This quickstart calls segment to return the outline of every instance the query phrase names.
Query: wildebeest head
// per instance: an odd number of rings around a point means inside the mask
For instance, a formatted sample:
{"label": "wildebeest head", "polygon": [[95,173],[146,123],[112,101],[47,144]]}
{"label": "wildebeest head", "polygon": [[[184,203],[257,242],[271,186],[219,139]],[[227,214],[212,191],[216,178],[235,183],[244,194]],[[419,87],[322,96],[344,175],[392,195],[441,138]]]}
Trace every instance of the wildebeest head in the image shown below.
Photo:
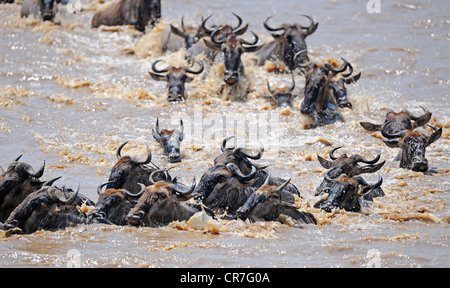
{"label": "wildebeest head", "polygon": [[405,130],[395,133],[390,133],[386,131],[386,127],[392,122],[388,121],[381,127],[381,132],[384,137],[388,138],[388,140],[382,140],[390,147],[397,147],[401,149],[400,160],[400,167],[416,171],[424,172],[428,170],[428,161],[425,156],[426,147],[439,139],[442,133],[442,128],[432,127],[434,131],[430,136],[426,136],[418,131]]}
{"label": "wildebeest head", "polygon": [[301,64],[308,62],[309,58],[307,54],[307,46],[305,41],[306,37],[310,35],[315,32],[318,26],[318,23],[315,23],[312,17],[306,15],[302,15],[310,20],[310,26],[303,26],[297,23],[293,24],[284,24],[276,28],[269,26],[268,21],[272,16],[268,17],[264,22],[264,27],[269,31],[273,32],[282,31],[281,34],[277,34],[273,33],[271,35],[281,44],[283,56],[284,61],[290,70],[295,70]]}
{"label": "wildebeest head", "polygon": [[166,225],[171,222],[178,220],[180,221],[189,219],[196,211],[186,206],[179,204],[194,197],[193,191],[194,191],[196,183],[194,178],[191,186],[189,187],[177,185],[178,184],[163,181],[159,181],[147,187],[141,183],[141,191],[142,195],[135,206],[130,211],[127,217],[128,223],[135,226],[149,226],[153,227],[157,226]]}
{"label": "wildebeest head", "polygon": [[185,27],[184,22],[184,16],[182,16],[181,21],[181,30],[171,24],[170,27],[171,27],[171,31],[172,33],[181,37],[184,38],[186,45],[186,49],[188,49],[194,44],[200,40],[203,36],[203,32],[201,27],[197,28],[197,29],[193,27]]}
{"label": "wildebeest head", "polygon": [[244,66],[241,60],[241,54],[246,53],[254,52],[260,49],[263,45],[257,46],[255,45],[259,39],[257,35],[252,32],[254,36],[254,42],[249,42],[245,40],[237,38],[234,34],[229,37],[222,37],[222,39],[218,39],[218,35],[222,28],[217,28],[211,35],[211,42],[205,39],[204,41],[207,46],[211,49],[223,52],[224,56],[224,61],[225,71],[223,77],[223,79],[227,85],[234,85],[238,83],[240,77],[244,72]]}
{"label": "wildebeest head", "polygon": [[[424,111],[424,114],[418,117],[414,115],[409,111],[405,109],[405,110],[397,113],[390,109],[386,114],[384,123],[391,122],[385,126],[384,130],[389,133],[393,134],[405,130],[413,130],[418,127],[425,125],[431,119],[432,113],[425,108],[421,106]],[[368,122],[360,122],[361,126],[366,130],[373,132],[381,130],[382,124],[375,124]]]}
{"label": "wildebeest head", "polygon": [[361,207],[359,202],[359,198],[370,192],[372,190],[380,187],[382,183],[382,177],[380,176],[375,184],[370,184],[360,176],[349,177],[343,173],[337,176],[335,172],[340,168],[338,166],[327,171],[325,175],[325,180],[330,184],[330,188],[327,199],[322,202],[316,204],[322,209],[330,213],[335,208],[343,209],[347,211],[355,212],[359,212]]}
{"label": "wildebeest head", "polygon": [[106,190],[102,193],[102,187],[106,186],[110,182],[106,182],[98,186],[97,191],[99,197],[95,206],[95,209],[89,213],[89,218],[90,222],[112,223],[118,225],[127,225],[127,216],[129,212],[135,205],[142,193],[133,194],[125,189],[115,189],[111,188]]}
{"label": "wildebeest head", "polygon": [[146,185],[150,184],[149,178],[150,174],[157,169],[147,166],[151,161],[152,155],[147,144],[147,156],[145,160],[140,160],[134,157],[126,156],[121,156],[121,151],[124,146],[128,143],[128,141],[124,143],[117,149],[116,154],[118,161],[113,167],[111,171],[106,189],[112,188],[117,189],[125,189],[129,191],[134,194],[140,191],[139,187],[136,183],[142,183]]}
{"label": "wildebeest head", "polygon": [[[156,64],[163,60],[156,60],[152,65],[152,69],[155,73],[149,71],[149,73],[154,80],[159,81],[164,81],[168,83],[168,101],[173,102],[185,100],[187,96],[185,89],[185,83],[191,82],[194,78],[187,75],[187,73],[192,74],[199,74],[203,71],[204,67],[200,62],[197,62],[200,67],[198,70],[193,70],[184,66],[180,67],[169,66],[163,69],[157,69]],[[160,74],[164,72],[166,74]]]}
{"label": "wildebeest head", "polygon": [[161,144],[164,149],[164,153],[168,156],[169,162],[173,163],[180,162],[182,157],[180,152],[181,142],[184,138],[184,127],[183,122],[180,118],[180,126],[178,129],[170,130],[165,129],[161,130],[159,126],[159,119],[157,118],[155,129],[152,129],[152,134],[155,140]]}
{"label": "wildebeest head", "polygon": [[[69,226],[84,222],[84,215],[76,208],[84,201],[78,194],[79,188],[75,191],[66,187],[61,188],[50,186],[46,183],[41,189],[28,195],[19,206],[17,206],[8,218],[3,227],[9,229],[17,228],[21,229],[23,233],[32,233],[39,229],[52,230],[63,229]],[[56,178],[48,182],[54,182]]]}
{"label": "wildebeest head", "polygon": [[4,172],[2,168],[2,173],[0,176],[0,221],[4,221],[14,209],[16,207],[20,204],[25,197],[31,193],[40,189],[44,183],[38,179],[43,175],[45,167],[45,163],[39,168],[37,172],[27,163],[19,162],[19,160],[22,156],[22,154],[11,163]]}
{"label": "wildebeest head", "polygon": [[295,84],[294,77],[292,77],[292,84],[290,88],[288,89],[281,90],[281,89],[272,90],[268,80],[267,81],[267,87],[269,91],[271,94],[268,98],[275,102],[276,103],[278,107],[292,107],[292,100],[298,95],[296,95],[292,93],[295,87]]}
{"label": "wildebeest head", "polygon": [[[310,114],[317,110],[317,112],[324,111],[327,107],[328,103],[336,103],[341,108],[347,107],[352,109],[352,105],[347,98],[347,91],[345,85],[355,82],[360,78],[361,73],[351,76],[353,72],[353,68],[351,64],[343,58],[341,59],[345,62],[342,65],[336,68],[332,64],[326,63],[319,67],[314,64],[310,70],[305,74],[305,97],[300,110],[302,114]],[[344,73],[347,69],[349,67],[349,73]]]}

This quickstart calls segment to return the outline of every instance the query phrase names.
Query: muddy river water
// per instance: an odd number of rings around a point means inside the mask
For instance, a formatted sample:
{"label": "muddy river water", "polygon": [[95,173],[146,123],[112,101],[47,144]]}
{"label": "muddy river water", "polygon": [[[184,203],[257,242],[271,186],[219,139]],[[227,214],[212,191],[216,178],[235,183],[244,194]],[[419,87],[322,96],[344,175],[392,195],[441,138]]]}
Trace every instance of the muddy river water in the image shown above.
{"label": "muddy river water", "polygon": [[[61,6],[58,17],[59,25],[19,17],[21,4],[0,4],[0,165],[4,168],[19,155],[36,169],[46,160],[45,179],[62,176],[58,183],[74,188],[80,183],[81,193],[97,201],[96,187],[107,180],[119,145],[130,140],[123,153],[144,157],[147,143],[153,154],[152,162],[161,167],[174,167],[171,173],[189,183],[194,176],[198,179],[212,164],[224,137],[236,135],[236,145],[253,149],[265,146],[264,156],[256,163],[269,165],[269,173],[291,179],[303,196],[295,205],[317,217],[318,224],[295,228],[276,222],[253,223],[221,220],[214,232],[195,229],[182,221],[160,228],[98,225],[82,225],[55,232],[46,231],[0,238],[0,267],[63,267],[74,264],[84,267],[422,267],[448,267],[450,263],[449,234],[450,140],[450,32],[449,1],[393,1],[379,0],[368,6],[367,0],[293,1],[287,0],[229,1],[184,0],[162,1],[162,18],[159,24],[144,35],[129,27],[90,28],[91,18],[100,4],[96,0],[81,0],[75,14]],[[212,14],[211,23],[237,23],[231,12],[238,13],[264,43],[272,40],[262,23],[271,14],[273,24],[305,21],[301,14],[311,15],[319,24],[317,31],[307,38],[309,56],[315,61],[322,62],[330,58],[349,60],[362,75],[358,82],[348,86],[348,94],[354,108],[341,110],[346,121],[312,129],[304,129],[308,121],[299,112],[304,86],[304,76],[295,74],[297,98],[292,109],[275,108],[265,100],[267,78],[273,86],[291,85],[291,75],[272,73],[270,64],[261,67],[254,65],[252,54],[244,54],[243,59],[251,87],[247,103],[225,101],[216,94],[224,67],[217,62],[205,77],[199,76],[186,85],[188,100],[181,103],[168,103],[165,83],[151,80],[148,73],[154,60],[163,59],[166,64],[184,64],[184,51],[163,54],[159,40],[163,30],[171,23],[178,27],[183,14],[186,24],[196,25],[202,17]],[[376,199],[359,213],[336,210],[330,213],[313,208],[315,188],[322,182],[325,171],[317,160],[317,154],[329,160],[328,151],[342,145],[342,153],[358,153],[372,159],[379,151],[386,163],[379,173],[383,178],[385,197]],[[443,128],[442,137],[426,149],[431,172],[425,174],[400,168],[394,158],[399,149],[386,147],[379,132],[369,133],[361,128],[359,121],[381,122],[388,109],[399,110],[407,108],[416,115],[422,113],[421,105],[433,112],[431,124]],[[161,125],[176,128],[181,117],[185,125],[185,138],[182,144],[182,162],[174,165],[169,163],[151,133],[157,117]],[[377,173],[363,176],[367,181],[376,181]]]}

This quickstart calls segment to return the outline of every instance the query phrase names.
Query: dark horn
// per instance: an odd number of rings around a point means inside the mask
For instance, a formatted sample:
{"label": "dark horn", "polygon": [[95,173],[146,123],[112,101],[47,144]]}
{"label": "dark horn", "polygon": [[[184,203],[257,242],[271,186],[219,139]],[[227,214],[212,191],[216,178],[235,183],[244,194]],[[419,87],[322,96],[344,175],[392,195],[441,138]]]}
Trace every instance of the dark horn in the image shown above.
{"label": "dark horn", "polygon": [[253,42],[249,42],[245,40],[241,39],[238,40],[242,43],[240,44],[252,45],[256,45],[254,44],[258,43],[259,39],[257,35],[252,31],[250,32],[252,33],[254,37],[254,41]]}
{"label": "dark horn", "polygon": [[241,181],[248,181],[253,179],[254,178],[257,171],[257,169],[252,164],[252,169],[250,173],[247,175],[243,175],[242,172],[236,164],[232,163],[227,163],[229,164],[226,164],[227,169],[233,173],[233,175],[237,176],[237,178]]}
{"label": "dark horn", "polygon": [[327,63],[324,64],[323,67],[330,71],[334,72],[335,73],[339,73],[344,72],[349,64],[349,62],[343,58],[341,58],[344,62],[340,67],[334,68],[331,64]]}
{"label": "dark horn", "polygon": [[97,193],[99,196],[103,194],[102,189],[103,187],[111,183],[113,183],[112,181],[108,181],[110,182],[106,182],[101,184],[97,187]]}
{"label": "dark horn", "polygon": [[391,134],[386,131],[386,127],[393,121],[391,120],[392,121],[388,121],[382,125],[381,130],[381,134],[386,138],[391,139],[396,138],[403,137],[408,130],[404,130],[396,133]]}
{"label": "dark horn", "polygon": [[65,204],[69,205],[75,202],[75,201],[80,189],[80,184],[78,184],[77,190],[71,194],[71,195],[67,201],[62,201],[66,203]]}
{"label": "dark horn", "polygon": [[231,139],[235,137],[236,136],[231,136],[226,138],[225,138],[222,143],[221,147],[221,151],[224,152],[226,148],[226,143]]}
{"label": "dark horn", "polygon": [[43,187],[48,186],[52,186],[54,182],[61,178],[61,176],[54,178],[45,182],[42,186]]}
{"label": "dark horn", "polygon": [[121,152],[122,148],[130,141],[127,141],[125,142],[121,145],[119,147],[116,152],[116,156],[119,161],[122,157],[121,154]]}
{"label": "dark horn", "polygon": [[329,156],[332,160],[336,160],[338,158],[334,156],[334,152],[339,149],[343,147],[337,147],[333,149],[332,149],[329,154]]}
{"label": "dark horn", "polygon": [[302,14],[301,16],[303,16],[309,19],[310,21],[310,25],[308,26],[303,26],[299,24],[297,25],[299,26],[303,29],[309,29],[314,25],[314,21],[312,17],[307,15]]}
{"label": "dark horn", "polygon": [[269,16],[263,23],[264,27],[269,31],[273,32],[277,31],[284,30],[283,32],[284,34],[285,29],[284,25],[281,26],[277,28],[273,28],[268,25],[268,20],[273,17],[271,16]]}
{"label": "dark horn", "polygon": [[279,186],[277,187],[275,191],[279,193],[281,193],[281,190],[282,192],[284,188],[288,185],[291,180],[291,178],[289,178],[289,179]]}
{"label": "dark horn", "polygon": [[368,164],[374,164],[378,162],[380,158],[381,154],[381,153],[379,150],[378,153],[376,157],[372,160],[368,160],[365,158],[359,155],[355,155],[354,158],[357,162],[362,162]]}
{"label": "dark horn", "polygon": [[170,71],[168,70],[172,68],[172,66],[169,66],[163,69],[160,69],[156,68],[157,63],[158,63],[163,60],[159,59],[161,60],[158,60],[154,62],[153,62],[152,66],[152,70],[157,73],[164,73]]}
{"label": "dark horn", "polygon": [[204,34],[210,36],[213,32],[215,30],[212,30],[206,27],[206,24],[207,20],[213,15],[210,15],[204,19],[201,24],[201,28]]}
{"label": "dark horn", "polygon": [[201,62],[195,61],[196,64],[197,62],[200,66],[200,68],[196,71],[192,70],[189,68],[184,68],[186,73],[197,74],[199,74],[203,72],[204,68],[203,64]]}
{"label": "dark horn", "polygon": [[242,22],[242,18],[233,12],[232,13],[238,20],[238,24],[237,26],[233,28],[233,32],[241,26]]}

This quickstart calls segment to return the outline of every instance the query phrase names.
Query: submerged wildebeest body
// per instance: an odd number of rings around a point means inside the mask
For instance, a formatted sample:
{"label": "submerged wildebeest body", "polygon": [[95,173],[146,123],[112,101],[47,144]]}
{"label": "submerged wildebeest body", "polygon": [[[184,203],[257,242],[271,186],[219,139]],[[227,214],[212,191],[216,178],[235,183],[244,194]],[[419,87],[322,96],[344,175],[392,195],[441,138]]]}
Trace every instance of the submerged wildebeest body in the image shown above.
{"label": "submerged wildebeest body", "polygon": [[406,109],[397,113],[390,109],[386,114],[384,124],[376,124],[368,122],[360,122],[360,124],[365,130],[373,132],[377,131],[381,131],[381,127],[388,122],[391,122],[385,126],[385,132],[392,134],[397,133],[404,130],[413,130],[428,123],[431,119],[432,113],[423,107],[420,107],[424,110],[424,114],[418,117],[414,115]]}
{"label": "submerged wildebeest body", "polygon": [[[57,230],[83,223],[86,223],[86,215],[78,209],[84,202],[89,201],[86,197],[79,195],[79,188],[75,191],[64,187],[60,188],[44,184],[41,189],[28,195],[14,210],[3,225],[4,230],[20,229],[19,232],[29,234],[41,229],[44,230]],[[56,179],[50,181],[54,182]]]}
{"label": "submerged wildebeest body", "polygon": [[171,102],[183,101],[183,100],[187,99],[187,94],[185,90],[185,83],[191,82],[194,78],[187,75],[188,73],[194,75],[202,73],[204,66],[200,62],[196,62],[201,66],[196,70],[182,66],[180,67],[169,66],[163,69],[159,69],[155,66],[162,60],[157,60],[152,64],[152,68],[153,72],[148,71],[153,80],[159,81],[163,81],[167,82],[168,92],[168,101]]}
{"label": "submerged wildebeest body", "polygon": [[131,193],[125,189],[115,189],[111,188],[106,190],[103,193],[101,188],[109,183],[107,182],[98,186],[97,191],[99,197],[95,205],[95,209],[89,213],[89,223],[96,222],[109,224],[122,225],[127,225],[127,216],[130,210],[136,205],[137,201],[142,194],[141,193],[135,194]]}
{"label": "submerged wildebeest body", "polygon": [[292,103],[293,99],[298,95],[293,94],[293,91],[295,87],[295,84],[294,77],[292,77],[292,84],[290,88],[288,89],[272,89],[268,80],[267,81],[267,85],[268,91],[272,94],[270,95],[265,97],[269,100],[275,103],[277,107],[288,107],[292,108]]}
{"label": "submerged wildebeest body", "polygon": [[404,168],[415,171],[424,172],[428,171],[428,161],[425,156],[426,148],[428,146],[439,139],[442,134],[442,128],[438,128],[428,125],[435,131],[430,135],[425,135],[419,131],[403,130],[396,133],[389,133],[386,128],[393,122],[388,120],[381,128],[381,134],[388,139],[383,141],[388,147],[395,148],[400,148],[401,150],[399,154],[400,168]]}
{"label": "submerged wildebeest body", "polygon": [[145,32],[146,27],[150,22],[151,26],[161,18],[161,0],[117,0],[103,4],[94,15],[92,21],[92,27],[96,28],[102,25],[108,26],[127,25],[133,25],[138,31]]}
{"label": "submerged wildebeest body", "polygon": [[61,2],[54,0],[25,0],[22,5],[20,15],[22,17],[28,17],[32,15],[37,18],[41,16],[44,21],[53,21],[56,13],[56,7],[55,2]]}
{"label": "submerged wildebeest body", "polygon": [[200,40],[204,35],[201,26],[196,28],[191,26],[186,27],[184,23],[184,16],[181,19],[181,30],[171,24],[163,32],[161,39],[161,46],[163,52],[169,51],[170,52],[175,52],[181,49],[187,50]]}
{"label": "submerged wildebeest body", "polygon": [[380,187],[383,181],[382,177],[380,175],[376,183],[370,184],[360,176],[347,177],[347,175],[339,173],[342,169],[339,167],[334,167],[327,171],[324,178],[329,185],[328,197],[316,203],[314,206],[330,213],[333,209],[342,209],[353,212],[360,212],[361,208],[361,204],[360,201],[363,201],[362,197],[366,194],[375,189]]}
{"label": "submerged wildebeest body", "polygon": [[141,185],[142,189],[140,193],[142,193],[135,207],[131,209],[127,217],[129,224],[135,226],[144,226],[157,227],[166,225],[174,221],[187,221],[196,213],[202,211],[200,205],[186,203],[182,203],[194,197],[193,193],[195,186],[195,177],[190,187],[174,182],[159,181],[154,183],[150,186]]}
{"label": "submerged wildebeest body", "polygon": [[43,176],[46,161],[36,172],[28,163],[18,162],[22,155],[11,162],[5,172],[2,168],[2,173],[0,176],[0,220],[1,222],[5,221],[12,211],[31,193],[40,189],[44,183],[38,179]]}
{"label": "submerged wildebeest body", "polygon": [[152,155],[147,145],[147,156],[145,160],[140,160],[134,157],[126,156],[121,156],[121,151],[124,146],[128,143],[128,141],[119,146],[116,152],[116,156],[118,160],[111,170],[106,189],[114,188],[115,189],[124,189],[134,194],[140,191],[140,186],[139,188],[138,183],[142,183],[146,185],[150,184],[149,176],[156,168],[147,166],[151,161]]}
{"label": "submerged wildebeest body", "polygon": [[276,28],[269,26],[268,21],[272,16],[268,17],[264,22],[264,27],[271,32],[282,31],[281,35],[273,33],[271,34],[275,40],[268,43],[260,50],[256,54],[259,58],[258,65],[263,65],[268,60],[274,61],[279,60],[283,61],[286,66],[292,71],[299,67],[299,65],[308,62],[309,58],[307,54],[307,46],[305,41],[306,37],[315,32],[318,26],[310,16],[302,15],[310,20],[310,26],[303,26],[297,23],[293,24],[284,24]]}
{"label": "submerged wildebeest body", "polygon": [[[351,76],[353,69],[352,65],[343,58],[344,63],[341,66],[336,68],[329,63],[319,66],[315,64],[310,65],[305,77],[304,99],[300,109],[301,114],[312,116],[317,118],[317,125],[320,126],[328,124],[340,118],[337,107],[342,108],[346,107],[353,108],[347,97],[347,91],[345,85],[356,82],[360,78],[361,73]],[[348,68],[349,72],[343,74]]]}
{"label": "submerged wildebeest body", "polygon": [[[344,153],[338,157],[334,156],[335,151],[342,147],[336,147],[330,151],[329,155],[332,161],[325,159],[318,155],[317,155],[319,162],[324,168],[329,169],[335,168],[330,176],[330,177],[335,178],[342,174],[344,174],[350,177],[356,176],[365,173],[373,173],[381,169],[385,162],[385,161],[378,163],[380,157],[380,153],[372,160],[367,159],[358,154],[348,156]],[[380,186],[379,187],[370,191],[363,196],[365,200],[371,201],[376,197],[386,196]],[[325,193],[329,193],[330,187],[330,183],[324,179],[321,184],[317,187],[315,196],[321,195]],[[359,162],[369,164],[362,166],[358,164]]]}
{"label": "submerged wildebeest body", "polygon": [[283,190],[290,181],[290,178],[279,186],[269,185],[270,174],[263,185],[256,190],[236,212],[237,217],[244,221],[248,218],[251,222],[262,221],[275,221],[284,222],[284,219],[280,216],[284,215],[289,216],[296,224],[305,223],[318,224],[315,218],[311,213],[299,211],[295,204],[295,197],[290,193]]}
{"label": "submerged wildebeest body", "polygon": [[181,142],[184,138],[184,125],[182,120],[180,118],[180,125],[178,129],[169,130],[167,129],[160,129],[159,123],[159,119],[157,118],[155,129],[152,129],[152,134],[155,140],[163,147],[165,155],[167,155],[170,163],[174,163],[181,162],[182,157],[180,152],[181,146]]}

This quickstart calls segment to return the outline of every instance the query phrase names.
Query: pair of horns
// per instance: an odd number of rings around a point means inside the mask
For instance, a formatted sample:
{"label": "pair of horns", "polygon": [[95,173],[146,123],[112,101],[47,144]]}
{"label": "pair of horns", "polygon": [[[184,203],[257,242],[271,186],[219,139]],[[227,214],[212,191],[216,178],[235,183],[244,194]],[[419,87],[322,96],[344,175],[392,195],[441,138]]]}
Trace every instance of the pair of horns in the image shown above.
{"label": "pair of horns", "polygon": [[[144,160],[138,160],[137,158],[133,157],[130,159],[137,164],[147,164],[151,162],[152,156],[149,146],[146,143],[147,154],[147,158]],[[117,159],[121,159],[122,158],[121,153],[122,148],[130,141],[126,141],[126,142],[119,146],[119,147],[116,152],[116,155]]]}
{"label": "pair of horns", "polygon": [[[160,59],[152,63],[152,70],[156,73],[165,73],[169,71],[171,69],[176,67],[172,65],[168,66],[167,67],[162,69],[158,69],[156,66],[158,63],[162,61],[162,59]],[[184,66],[179,67],[184,70],[187,73],[195,74],[199,74],[203,72],[204,68],[203,64],[201,62],[195,61],[193,62],[198,63],[199,67],[200,66],[198,70],[193,70]]]}
{"label": "pair of horns", "polygon": [[[262,145],[260,149],[256,154],[251,154],[253,153],[249,150],[245,148],[229,148],[227,149],[233,149],[233,154],[241,155],[241,156],[256,160],[260,159],[262,156],[264,152],[264,148]],[[231,136],[224,139],[221,146],[221,151],[224,152],[227,148],[226,148],[226,144],[230,139],[235,138],[235,136]]]}

